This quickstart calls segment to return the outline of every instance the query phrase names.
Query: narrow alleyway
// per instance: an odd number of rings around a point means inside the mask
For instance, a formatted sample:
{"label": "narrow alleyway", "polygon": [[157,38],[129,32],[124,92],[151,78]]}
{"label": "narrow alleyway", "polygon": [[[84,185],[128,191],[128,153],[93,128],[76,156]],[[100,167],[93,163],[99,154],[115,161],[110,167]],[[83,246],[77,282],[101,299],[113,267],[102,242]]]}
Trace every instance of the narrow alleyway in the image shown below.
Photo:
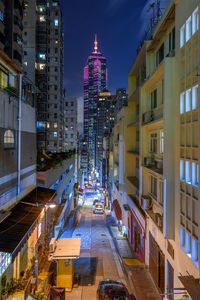
{"label": "narrow alleyway", "polygon": [[[107,228],[104,215],[97,215],[93,214],[92,205],[86,201],[84,207],[81,208],[80,213],[80,219],[78,225],[72,233],[72,237],[81,237],[81,253],[80,258],[74,261],[75,273],[79,275],[79,287],[75,288],[70,292],[67,293],[67,299],[88,300],[96,299],[96,293],[99,282],[104,279],[114,279],[122,281],[128,287],[126,279],[119,261],[119,258],[117,253],[111,236]],[[62,237],[66,236],[65,230],[64,228]]]}

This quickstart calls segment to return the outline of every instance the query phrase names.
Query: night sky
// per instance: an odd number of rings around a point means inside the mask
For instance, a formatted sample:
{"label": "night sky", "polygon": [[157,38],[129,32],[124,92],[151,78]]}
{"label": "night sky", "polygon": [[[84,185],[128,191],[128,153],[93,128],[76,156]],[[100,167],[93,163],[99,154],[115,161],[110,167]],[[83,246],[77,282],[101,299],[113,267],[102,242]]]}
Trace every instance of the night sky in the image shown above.
{"label": "night sky", "polygon": [[[148,11],[149,4],[155,0],[62,0],[64,27],[65,50],[64,48],[65,62],[64,87],[66,88],[67,96],[79,97],[83,97],[83,67],[85,66],[87,58],[93,49],[94,35],[97,33],[99,49],[107,59],[108,77],[108,88],[113,94],[117,88],[123,87],[128,88],[128,72],[133,62],[136,55],[136,50],[143,35],[145,28],[149,22],[150,14]],[[161,8],[165,7],[168,0],[161,0]]]}

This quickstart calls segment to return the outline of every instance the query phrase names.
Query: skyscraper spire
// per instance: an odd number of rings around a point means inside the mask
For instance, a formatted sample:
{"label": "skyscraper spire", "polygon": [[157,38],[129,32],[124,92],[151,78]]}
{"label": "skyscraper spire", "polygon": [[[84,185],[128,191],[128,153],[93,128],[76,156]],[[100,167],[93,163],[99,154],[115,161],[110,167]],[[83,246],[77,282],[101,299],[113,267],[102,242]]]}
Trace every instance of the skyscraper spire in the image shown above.
{"label": "skyscraper spire", "polygon": [[97,53],[98,51],[98,47],[97,34],[95,34],[94,48],[94,53]]}

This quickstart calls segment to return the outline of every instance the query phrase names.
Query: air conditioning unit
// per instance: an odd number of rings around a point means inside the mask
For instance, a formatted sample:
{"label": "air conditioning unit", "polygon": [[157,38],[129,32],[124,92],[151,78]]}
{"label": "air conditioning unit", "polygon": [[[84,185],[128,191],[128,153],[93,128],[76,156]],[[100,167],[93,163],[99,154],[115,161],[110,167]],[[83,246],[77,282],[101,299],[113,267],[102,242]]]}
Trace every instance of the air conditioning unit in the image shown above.
{"label": "air conditioning unit", "polygon": [[144,165],[146,166],[150,166],[151,164],[151,158],[149,157],[144,157]]}
{"label": "air conditioning unit", "polygon": [[150,209],[151,207],[151,203],[152,203],[150,198],[143,198],[143,209],[146,210]]}
{"label": "air conditioning unit", "polygon": [[56,239],[54,238],[52,238],[49,245],[49,253],[51,254],[55,252],[56,244]]}

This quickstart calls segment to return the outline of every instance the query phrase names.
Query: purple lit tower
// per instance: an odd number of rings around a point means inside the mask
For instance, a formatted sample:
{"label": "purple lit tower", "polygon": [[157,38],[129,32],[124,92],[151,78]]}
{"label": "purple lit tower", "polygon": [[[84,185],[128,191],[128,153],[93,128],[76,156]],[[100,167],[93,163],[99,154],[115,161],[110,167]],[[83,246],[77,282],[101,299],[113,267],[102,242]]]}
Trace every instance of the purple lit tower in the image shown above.
{"label": "purple lit tower", "polygon": [[96,162],[95,153],[96,138],[97,118],[97,108],[98,96],[100,92],[106,89],[107,85],[107,77],[106,58],[102,56],[102,54],[98,50],[98,46],[97,37],[95,34],[94,50],[88,58],[86,66],[84,68],[84,138],[87,143],[88,147],[88,166],[91,170],[95,166]]}

